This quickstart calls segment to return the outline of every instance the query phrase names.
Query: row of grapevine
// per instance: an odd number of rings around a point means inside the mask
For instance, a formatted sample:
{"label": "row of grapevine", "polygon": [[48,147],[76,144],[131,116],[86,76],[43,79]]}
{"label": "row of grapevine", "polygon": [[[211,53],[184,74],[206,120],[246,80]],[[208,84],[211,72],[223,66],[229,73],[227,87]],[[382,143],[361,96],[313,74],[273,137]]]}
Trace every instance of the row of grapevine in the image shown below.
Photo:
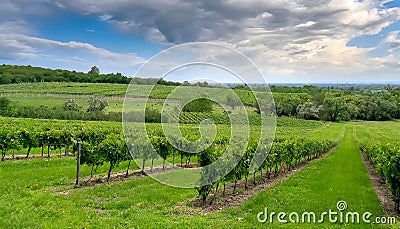
{"label": "row of grapevine", "polygon": [[2,152],[2,159],[3,161],[7,151],[13,151],[21,149],[27,149],[26,154],[28,158],[32,148],[42,147],[45,145],[49,146],[53,146],[57,148],[65,147],[68,152],[68,147],[72,145],[72,134],[64,129],[57,129],[47,130],[36,127],[20,129],[13,127],[8,128],[0,130],[0,149]]}
{"label": "row of grapevine", "polygon": [[175,113],[170,115],[170,122],[176,122],[187,124],[197,124],[204,120],[208,119],[213,120],[214,123],[219,124],[230,124],[230,123],[229,119],[226,114],[222,114],[197,112],[183,112],[179,114],[179,115]]}
{"label": "row of grapevine", "polygon": [[376,170],[380,175],[384,177],[387,184],[393,195],[393,198],[395,202],[396,211],[400,213],[400,144],[397,143],[393,144],[388,143],[384,144],[376,143],[371,144],[361,144],[360,147],[365,154],[367,158],[374,166]]}
{"label": "row of grapevine", "polygon": [[51,121],[43,120],[21,119],[6,119],[0,118],[0,125],[0,149],[2,153],[2,158],[3,160],[7,152],[12,151],[26,149],[26,157],[28,157],[32,149],[35,148],[43,147],[44,145],[58,147],[65,147],[66,153],[78,138],[87,139],[104,139],[108,134],[115,133],[121,133],[122,128],[114,124],[112,125],[101,125],[106,123],[104,122],[86,122],[74,121],[74,123],[70,123],[65,121]]}
{"label": "row of grapevine", "polygon": [[216,124],[221,124],[230,125],[231,123],[240,124],[245,124],[249,123],[251,125],[261,125],[261,120],[259,116],[256,112],[247,111],[247,113],[247,117],[245,113],[246,111],[244,110],[233,114],[228,115],[228,112],[221,113],[217,113],[195,112],[183,112],[178,115],[177,113],[170,114],[169,118],[169,122],[173,123],[194,124],[198,124],[202,121],[207,119],[212,120]]}
{"label": "row of grapevine", "polygon": [[[228,148],[229,140],[227,137],[219,137],[209,147],[195,155],[187,152],[197,151],[194,145],[182,139],[170,139],[170,143],[159,131],[155,131],[149,136],[151,144],[146,144],[141,136],[137,136],[132,132],[132,140],[126,143],[122,136],[115,135],[111,135],[101,141],[99,141],[95,138],[83,142],[81,164],[86,164],[93,167],[104,164],[106,162],[110,163],[109,176],[113,167],[118,165],[121,161],[136,159],[142,160],[142,171],[144,170],[146,161],[151,160],[153,165],[153,160],[159,156],[163,158],[163,169],[168,156],[173,158],[172,164],[176,163],[175,158],[180,157],[180,164],[185,157],[187,165],[191,157],[196,156],[200,167],[207,166],[223,155],[227,149],[231,149],[227,153],[226,161],[232,161],[230,157],[236,157],[238,162],[236,166],[225,166],[224,169],[231,168],[231,171],[225,171],[221,169],[214,172],[213,177],[215,173],[228,174],[212,184],[208,184],[197,189],[204,202],[210,192],[213,188],[217,189],[222,182],[225,190],[226,183],[233,183],[234,193],[238,181],[244,178],[246,179],[245,186],[247,189],[247,183],[250,170],[250,162],[259,148],[265,154],[269,145],[261,143],[261,147],[258,147],[258,142],[254,141],[250,141],[243,156],[238,148],[233,147]],[[263,171],[269,176],[275,172],[275,174],[289,170],[304,162],[316,158],[334,146],[335,142],[323,139],[297,138],[295,139],[281,139],[272,145],[270,152],[262,165],[258,170],[262,176]],[[210,180],[211,178],[209,173],[205,171],[200,179]],[[185,136],[187,139],[192,140],[190,136]],[[131,151],[132,155],[128,152],[128,147]],[[178,149],[174,146],[178,146],[181,150]],[[153,147],[157,152],[152,151]],[[256,172],[253,173],[255,178]]]}
{"label": "row of grapevine", "polygon": [[[331,140],[299,138],[297,139],[289,139],[278,142],[274,142],[270,151],[262,165],[253,174],[253,182],[255,183],[256,172],[260,172],[262,178],[264,170],[269,179],[271,174],[276,174],[290,170],[300,164],[316,158],[333,147],[336,143]],[[242,158],[239,152],[235,152],[235,150],[228,152],[229,156],[236,157],[238,162],[236,166],[232,167],[226,166],[226,168],[233,168],[228,174],[212,184],[205,185],[197,189],[199,195],[202,199],[203,206],[206,202],[206,198],[214,187],[217,193],[220,183],[223,183],[225,193],[226,182],[233,183],[233,193],[236,190],[237,182],[244,178],[245,180],[245,188],[247,188],[248,178],[250,171],[250,163],[256,153],[267,153],[268,144],[261,144],[260,148],[257,142],[250,142]],[[202,151],[198,156],[199,165],[203,167],[209,165],[219,157],[218,150]],[[210,176],[215,176],[215,174],[211,174],[207,171],[204,171],[201,179],[206,180],[210,180]],[[224,175],[227,171],[217,171]],[[261,150],[263,152],[257,152],[257,150]]]}
{"label": "row of grapevine", "polygon": [[[108,178],[113,170],[121,162],[135,159],[142,160],[142,170],[144,170],[146,161],[152,161],[160,155],[164,161],[172,157],[172,164],[176,164],[178,157],[182,165],[185,158],[185,165],[189,164],[192,157],[196,157],[200,166],[208,165],[223,155],[226,156],[226,161],[233,161],[228,159],[233,157],[239,163],[234,166],[225,166],[232,171],[224,171],[216,170],[217,173],[228,174],[212,184],[199,188],[199,195],[205,200],[212,189],[218,190],[219,184],[224,184],[224,190],[227,183],[232,183],[235,192],[237,182],[245,177],[246,188],[250,169],[250,162],[259,148],[264,154],[270,145],[262,142],[260,148],[258,141],[250,140],[243,157],[240,149],[233,147],[228,147],[230,134],[223,133],[206,149],[195,155],[186,152],[197,151],[191,143],[179,138],[171,139],[172,144],[163,135],[160,125],[150,125],[149,132],[150,144],[146,144],[142,136],[135,135],[135,127],[131,132],[125,133],[132,135],[128,143],[123,136],[121,127],[117,123],[101,122],[76,122],[72,123],[59,121],[50,123],[46,120],[14,119],[0,120],[0,125],[8,124],[8,128],[0,128],[0,150],[4,151],[21,148],[27,149],[39,147],[43,144],[62,144],[68,147],[72,146],[73,151],[77,152],[77,141],[81,138],[81,163],[92,167],[92,175],[94,168],[104,164],[109,164]],[[282,136],[273,144],[268,156],[258,171],[262,174],[264,170],[266,174],[279,173],[292,168],[305,161],[313,159],[333,146],[336,142],[317,138],[294,138],[286,139]],[[185,138],[192,141],[197,140],[191,131],[185,135]],[[209,179],[206,171],[201,179]],[[178,145],[181,150],[176,149],[173,145]],[[203,145],[209,145],[205,141]],[[157,154],[152,149],[156,150]]]}

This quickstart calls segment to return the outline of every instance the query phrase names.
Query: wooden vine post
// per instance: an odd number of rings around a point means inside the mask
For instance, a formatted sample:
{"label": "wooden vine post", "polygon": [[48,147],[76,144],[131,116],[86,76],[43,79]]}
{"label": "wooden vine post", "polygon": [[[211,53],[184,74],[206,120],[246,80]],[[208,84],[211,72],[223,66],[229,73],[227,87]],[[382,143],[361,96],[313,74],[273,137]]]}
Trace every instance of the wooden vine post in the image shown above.
{"label": "wooden vine post", "polygon": [[79,186],[80,169],[80,165],[81,153],[81,140],[79,137],[77,144],[78,142],[78,150],[77,165],[76,181],[76,186]]}
{"label": "wooden vine post", "polygon": [[42,154],[42,158],[44,155],[44,145],[43,138],[39,138],[40,142],[41,150]]}

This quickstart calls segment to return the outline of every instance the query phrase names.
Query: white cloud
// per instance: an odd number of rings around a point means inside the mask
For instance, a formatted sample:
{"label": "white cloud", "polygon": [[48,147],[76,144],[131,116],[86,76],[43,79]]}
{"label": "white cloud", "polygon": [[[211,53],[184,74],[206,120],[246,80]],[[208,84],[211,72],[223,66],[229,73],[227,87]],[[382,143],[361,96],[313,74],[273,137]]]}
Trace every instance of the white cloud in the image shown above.
{"label": "white cloud", "polygon": [[37,33],[31,29],[28,22],[22,20],[19,20],[15,21],[7,21],[0,23],[0,34],[28,34]]}
{"label": "white cloud", "polygon": [[302,28],[309,27],[317,23],[318,22],[313,21],[309,21],[305,23],[302,23],[295,26],[298,28]]}
{"label": "white cloud", "polygon": [[399,37],[400,33],[400,30],[396,30],[398,31],[393,31],[391,32],[382,40],[381,45],[388,45],[388,52],[391,53],[399,52],[400,50],[400,41]]}
{"label": "white cloud", "polygon": [[134,66],[143,63],[144,59],[134,54],[125,54],[115,53],[105,49],[96,47],[91,44],[73,41],[67,42],[62,42],[24,35],[12,34],[11,35],[5,34],[0,34],[0,40],[3,40],[0,44],[0,59],[16,59],[33,58],[42,56],[45,51],[69,51],[89,53],[98,58],[100,62],[109,66]]}
{"label": "white cloud", "polygon": [[388,34],[382,41],[380,45],[382,46],[386,46],[388,55],[384,58],[378,59],[382,64],[395,70],[400,70],[400,41],[399,37],[400,33],[400,30],[396,30],[398,31],[393,31]]}

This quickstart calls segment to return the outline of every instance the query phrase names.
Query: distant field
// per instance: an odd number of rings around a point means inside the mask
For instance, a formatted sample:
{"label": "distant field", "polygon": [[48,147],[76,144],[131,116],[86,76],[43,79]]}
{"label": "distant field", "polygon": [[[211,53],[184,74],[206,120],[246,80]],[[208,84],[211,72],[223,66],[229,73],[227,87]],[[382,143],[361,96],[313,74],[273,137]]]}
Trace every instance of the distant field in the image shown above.
{"label": "distant field", "polygon": [[355,127],[354,134],[359,143],[371,143],[372,139],[374,143],[381,144],[394,143],[398,143],[400,138],[400,121],[390,121],[386,122],[366,122],[354,123]]}
{"label": "distant field", "polygon": [[[17,93],[19,94],[9,93],[3,93],[3,96],[8,97],[13,104],[18,107],[48,106],[49,107],[62,107],[68,99],[73,99],[80,105],[81,105],[83,110],[87,109],[88,106],[87,101],[93,95],[81,95],[59,94],[25,94]],[[106,112],[122,112],[124,100],[124,98],[119,96],[105,96],[104,98],[109,104],[106,109]],[[129,101],[130,107],[133,107],[133,111],[135,106],[144,105],[145,100],[141,98],[130,98]],[[157,104],[160,102],[156,99],[149,99],[147,102],[150,104]]]}
{"label": "distant field", "polygon": [[[61,94],[84,95],[112,96],[124,97],[126,93],[128,88],[128,84],[115,84],[93,83],[71,83],[49,82],[41,82],[39,83],[26,83],[16,84],[0,85],[0,93],[37,94]],[[146,91],[150,90],[154,86],[148,85],[131,85],[131,92],[134,93],[135,97],[147,97]],[[161,86],[157,85],[154,94],[154,98],[166,97],[174,88],[173,86]]]}
{"label": "distant field", "polygon": [[[4,96],[9,98],[15,106],[20,107],[44,106],[51,107],[62,107],[67,99],[74,99],[84,110],[88,107],[87,102],[91,96],[98,96],[103,97],[107,100],[109,105],[106,109],[106,112],[122,112],[126,92],[128,85],[122,84],[102,84],[80,83],[27,83],[4,85],[0,85],[0,96]],[[148,85],[132,85],[129,94],[134,96],[127,99],[130,111],[134,111],[139,110],[146,101],[148,106],[158,110],[162,109],[162,99],[168,98],[168,96],[175,87],[171,86],[155,86],[152,92],[149,100],[145,100],[147,96],[146,92],[152,88]],[[205,90],[208,95],[221,101],[226,100],[226,94],[221,93],[221,89],[215,88],[205,88],[193,87],[189,89],[194,92]],[[254,98],[248,91],[238,90],[236,91],[247,106],[253,103]],[[219,115],[224,111],[220,106],[215,105],[213,113]],[[197,117],[191,118],[191,113],[182,118],[187,121],[192,119],[196,120],[202,117]],[[241,109],[232,109],[228,107],[227,110],[234,113],[241,113]],[[254,111],[254,108],[246,106],[248,111]],[[182,98],[173,96],[170,98],[178,100]],[[217,119],[225,116],[220,115]],[[169,103],[174,102],[174,100],[170,100]]]}
{"label": "distant field", "polygon": [[95,95],[116,96],[120,96],[124,95],[127,89],[128,85],[126,84],[105,84],[97,83],[99,84],[83,83],[67,83],[45,82],[40,83],[24,83],[18,84],[0,85],[0,93],[11,93],[34,94],[36,93],[41,94],[45,93],[56,94],[76,94]]}
{"label": "distant field", "polygon": [[[0,95],[5,93],[10,94],[13,96],[19,96],[35,94],[60,94],[83,95],[110,96],[123,97],[127,94],[128,84],[106,84],[98,83],[94,84],[90,83],[69,83],[47,82],[42,82],[40,83],[26,83],[16,84],[0,85]],[[203,88],[194,86],[192,87],[187,87],[193,92],[200,92],[205,93],[214,98],[221,100],[226,100],[226,94],[221,92],[222,88]],[[161,99],[167,98],[174,89],[174,86],[156,85],[151,92],[150,98]],[[147,98],[149,94],[145,94],[154,86],[146,85],[131,85],[128,94],[136,97]],[[255,102],[252,93],[246,90],[235,90],[235,91],[245,105],[251,105]],[[171,99],[181,99],[172,96]],[[256,94],[263,94],[263,92],[256,92]],[[304,96],[302,92],[298,94]],[[275,94],[279,97],[279,93]]]}

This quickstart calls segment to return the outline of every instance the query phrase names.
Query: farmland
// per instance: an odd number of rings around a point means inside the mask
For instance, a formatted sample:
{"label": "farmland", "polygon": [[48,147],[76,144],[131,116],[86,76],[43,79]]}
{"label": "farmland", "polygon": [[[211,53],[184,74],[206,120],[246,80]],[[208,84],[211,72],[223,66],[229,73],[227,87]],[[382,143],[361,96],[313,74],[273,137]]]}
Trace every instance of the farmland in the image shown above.
{"label": "farmland", "polygon": [[[377,196],[361,158],[364,153],[380,174],[386,178],[389,187],[395,197],[398,192],[397,167],[390,167],[384,162],[390,160],[397,166],[398,144],[398,121],[374,122],[331,122],[301,119],[293,117],[276,117],[276,128],[267,129],[273,134],[262,139],[261,107],[254,106],[254,98],[248,90],[233,89],[245,106],[234,107],[212,104],[212,112],[190,111],[168,115],[168,123],[149,122],[145,124],[147,136],[142,136],[137,130],[141,128],[140,123],[130,120],[126,124],[129,128],[125,130],[120,122],[106,121],[69,120],[67,115],[64,120],[52,119],[52,115],[66,112],[62,107],[71,99],[80,105],[81,113],[90,112],[90,99],[97,98],[108,100],[105,109],[89,117],[109,119],[107,115],[119,116],[124,112],[139,112],[143,107],[160,112],[164,105],[164,100],[175,87],[157,85],[147,101],[145,98],[149,85],[135,85],[129,90],[136,95],[128,99],[128,107],[123,107],[126,85],[76,83],[27,83],[18,85],[12,84],[0,86],[1,95],[11,101],[10,113],[29,108],[36,112],[37,107],[47,107],[56,113],[48,113],[47,119],[0,117],[0,148],[4,161],[0,162],[0,188],[2,192],[0,204],[1,225],[7,228],[20,227],[54,227],[59,228],[82,227],[190,227],[194,225],[201,227],[235,227],[294,226],[275,221],[262,224],[257,221],[257,214],[267,207],[272,211],[296,212],[315,211],[317,215],[329,209],[335,209],[338,201],[345,200],[352,212],[370,212],[374,217],[387,216]],[[238,158],[238,164],[230,171],[218,170],[223,176],[206,184],[197,183],[201,188],[180,188],[164,185],[152,178],[180,180],[174,185],[179,186],[179,182],[211,180],[207,175],[191,173],[191,168],[202,167],[220,159],[228,164],[231,158]],[[216,132],[213,142],[202,142],[209,147],[195,154],[189,154],[181,149],[176,149],[169,140],[191,150],[191,143],[203,137],[198,125],[207,119],[214,121]],[[277,109],[289,114],[297,104],[307,104],[314,100],[316,95],[305,93],[278,93],[273,96],[278,100]],[[229,148],[229,141],[235,128],[245,132],[247,120],[243,119],[244,114],[248,119],[249,139],[244,135],[237,139],[243,143],[243,152],[236,148]],[[228,98],[219,88],[191,87],[192,92],[205,90],[207,94],[223,102]],[[307,227],[365,227],[365,224],[339,223],[333,224],[326,221],[321,224],[306,224]],[[167,140],[162,127],[174,127],[178,122],[183,138],[177,136]],[[258,152],[268,152],[264,160],[253,172],[249,162]],[[79,186],[75,186],[78,146],[79,139],[81,148],[81,160]],[[174,97],[168,103],[169,107],[179,106],[180,97]],[[29,156],[22,160],[13,160],[13,155]],[[155,173],[153,178],[141,172],[151,173]],[[190,171],[185,176],[178,171]],[[262,97],[264,92],[254,92]],[[292,104],[285,108],[281,104]],[[143,137],[148,137],[149,145]],[[391,154],[385,154],[390,149]]]}
{"label": "farmland", "polygon": [[[131,227],[137,225],[148,227],[163,226],[185,227],[196,224],[201,227],[220,226],[224,225],[238,227],[257,225],[256,213],[266,206],[271,209],[300,212],[305,209],[311,209],[319,212],[334,207],[337,201],[344,199],[354,211],[370,211],[376,216],[384,214],[363,166],[359,153],[352,137],[353,125],[343,124],[325,124],[318,122],[309,122],[287,119],[278,120],[277,138],[286,138],[304,133],[311,138],[327,138],[340,142],[339,147],[324,158],[314,162],[277,187],[260,192],[237,209],[227,209],[207,214],[192,204],[197,195],[195,189],[179,189],[160,184],[148,177],[132,176],[122,182],[114,182],[93,187],[73,189],[76,163],[76,159],[53,157],[49,158],[2,162],[1,171],[1,188],[2,192],[1,211],[2,225],[6,227],[28,227],[34,225],[38,227],[106,227],[110,226]],[[31,123],[36,125],[62,126],[68,123],[63,121],[56,121],[13,119],[3,118],[2,123],[12,123],[16,126]],[[94,123],[90,122],[76,125],[98,125],[120,131],[118,123]],[[82,166],[82,177],[90,176],[90,166]],[[107,173],[107,166],[101,166],[95,175],[100,176]],[[116,171],[125,171],[127,163],[120,164]],[[355,131],[360,127],[369,127],[363,123],[355,125]],[[330,223],[321,226],[331,227]],[[348,175],[357,171],[355,176]],[[297,126],[303,122],[302,126]]]}

